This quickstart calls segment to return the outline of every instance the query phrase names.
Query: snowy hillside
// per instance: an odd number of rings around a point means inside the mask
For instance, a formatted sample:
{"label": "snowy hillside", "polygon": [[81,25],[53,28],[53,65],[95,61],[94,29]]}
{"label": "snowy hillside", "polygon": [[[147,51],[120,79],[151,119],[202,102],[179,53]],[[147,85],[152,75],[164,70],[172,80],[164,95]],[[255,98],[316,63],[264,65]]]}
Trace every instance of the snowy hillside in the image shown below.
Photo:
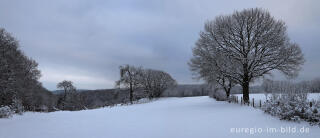
{"label": "snowy hillside", "polygon": [[[283,121],[264,113],[260,110],[245,106],[223,102],[218,102],[206,96],[200,97],[176,98],[164,98],[148,103],[125,106],[120,106],[109,108],[69,112],[70,111],[63,111],[48,113],[34,113],[30,112],[26,113],[22,116],[17,115],[8,119],[0,119],[0,138],[217,138],[222,137],[227,138],[232,137],[237,138],[260,137],[264,138],[275,137],[285,137],[290,138],[295,137],[314,138],[320,136],[319,128],[311,126],[306,123],[298,123]],[[296,128],[296,133],[281,133],[281,127],[284,132],[284,128]],[[309,128],[309,133],[300,133],[300,128]],[[277,132],[267,132],[267,129],[272,129],[275,128]],[[251,132],[245,132],[245,128],[251,128]],[[240,127],[242,131],[235,132]],[[262,132],[258,132],[261,128]]]}

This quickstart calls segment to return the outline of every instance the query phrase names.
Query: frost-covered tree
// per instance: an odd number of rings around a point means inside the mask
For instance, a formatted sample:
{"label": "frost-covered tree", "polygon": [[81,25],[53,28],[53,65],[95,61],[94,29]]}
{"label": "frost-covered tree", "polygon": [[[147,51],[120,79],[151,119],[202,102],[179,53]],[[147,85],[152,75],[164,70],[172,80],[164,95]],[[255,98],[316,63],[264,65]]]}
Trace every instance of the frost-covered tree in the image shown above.
{"label": "frost-covered tree", "polygon": [[129,97],[131,104],[133,100],[133,94],[136,89],[142,86],[140,82],[142,73],[142,68],[140,67],[136,67],[128,65],[123,65],[125,66],[120,66],[120,78],[117,82],[116,80],[116,87],[117,85],[120,89],[121,84],[122,85],[127,88],[129,88]]}
{"label": "frost-covered tree", "polygon": [[4,29],[0,27],[0,106],[7,106],[11,108],[15,108],[15,112],[20,112],[23,107],[24,110],[33,111],[38,110],[38,107],[44,105],[48,106],[52,110],[55,103],[54,102],[54,97],[49,91],[42,87],[42,84],[38,80],[41,75],[40,71],[37,69],[38,63],[34,60],[27,56],[20,50],[20,46],[17,40],[9,33]]}
{"label": "frost-covered tree", "polygon": [[141,78],[140,83],[142,87],[148,95],[149,98],[161,97],[159,96],[168,88],[177,85],[177,82],[167,73],[163,71],[150,69],[143,69]]}
{"label": "frost-covered tree", "polygon": [[20,56],[21,58],[22,53],[18,48],[18,42],[7,32],[4,29],[0,28],[0,80],[0,96],[1,100],[0,101],[0,105],[10,105],[13,101],[13,99],[17,97],[17,94],[20,88],[15,86],[19,85],[19,80],[20,79],[18,75],[21,71],[20,70],[22,69],[15,68],[20,65],[21,65],[21,61]]}
{"label": "frost-covered tree", "polygon": [[[245,102],[249,102],[249,84],[258,78],[271,73],[272,70],[277,70],[289,77],[295,77],[301,68],[301,66],[304,62],[304,57],[298,44],[290,42],[287,32],[287,28],[284,22],[280,20],[278,20],[271,16],[269,12],[265,10],[257,8],[253,8],[235,12],[230,15],[217,16],[214,20],[205,23],[204,31],[200,32],[200,37],[196,44],[196,46],[193,51],[194,58],[202,57],[202,59],[211,58],[215,58],[216,56],[210,57],[211,53],[223,56],[224,61],[230,61],[231,64],[228,62],[217,62],[218,67],[223,66],[231,65],[231,66],[220,70],[222,76],[230,77],[242,86],[243,92],[243,97]],[[213,61],[209,59],[199,63],[204,64],[216,64],[216,63],[206,63]],[[197,67],[202,68],[202,65]]]}
{"label": "frost-covered tree", "polygon": [[123,85],[124,87],[129,89],[130,95],[130,99],[131,103],[134,99],[133,100],[134,91],[138,89],[145,91],[145,92],[149,98],[153,98],[158,97],[164,92],[164,90],[177,84],[175,80],[167,73],[163,71],[151,69],[145,69],[141,67],[137,67],[129,65],[124,65],[126,66],[120,66],[120,80],[116,81],[116,86],[120,87],[120,85]]}

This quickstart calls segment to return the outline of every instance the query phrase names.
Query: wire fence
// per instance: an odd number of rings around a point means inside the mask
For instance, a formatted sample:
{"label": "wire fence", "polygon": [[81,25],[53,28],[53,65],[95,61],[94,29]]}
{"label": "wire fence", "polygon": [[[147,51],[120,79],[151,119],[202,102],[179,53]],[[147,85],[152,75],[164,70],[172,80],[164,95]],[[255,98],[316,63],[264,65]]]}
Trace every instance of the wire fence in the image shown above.
{"label": "wire fence", "polygon": [[[260,99],[256,100],[258,99],[253,98],[250,100],[248,101],[250,102],[244,102],[243,98],[241,95],[240,98],[237,96],[233,96],[235,95],[231,96],[230,96],[228,100],[229,103],[234,103],[242,105],[249,106],[256,108],[262,108],[265,103],[269,101],[268,100],[264,101],[263,101]],[[309,101],[309,107],[313,107],[315,101]],[[279,101],[278,104],[280,104]]]}
{"label": "wire fence", "polygon": [[234,103],[247,106],[251,106],[255,108],[259,108],[257,107],[261,108],[263,105],[263,103],[261,99],[257,100],[256,101],[253,97],[250,101],[249,99],[249,102],[244,102],[242,95],[240,98],[237,96],[230,96],[228,100],[229,103]]}

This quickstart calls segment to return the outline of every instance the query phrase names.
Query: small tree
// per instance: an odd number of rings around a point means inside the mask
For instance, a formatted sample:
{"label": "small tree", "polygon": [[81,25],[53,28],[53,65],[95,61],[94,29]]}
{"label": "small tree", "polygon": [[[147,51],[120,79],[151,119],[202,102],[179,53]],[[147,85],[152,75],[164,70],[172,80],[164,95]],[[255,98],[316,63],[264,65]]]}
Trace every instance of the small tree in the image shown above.
{"label": "small tree", "polygon": [[60,108],[64,110],[79,110],[84,108],[84,106],[82,104],[80,96],[77,92],[76,94],[76,89],[73,85],[72,81],[69,81],[65,80],[57,84],[57,88],[63,89],[64,91],[64,92],[63,96],[59,98],[58,103],[59,106],[60,104]]}
{"label": "small tree", "polygon": [[57,88],[65,90],[64,91],[64,96],[65,98],[68,93],[73,93],[77,90],[76,89],[73,85],[73,83],[74,82],[65,80],[57,84]]}
{"label": "small tree", "polygon": [[133,100],[133,94],[135,90],[141,86],[140,79],[141,81],[142,68],[140,67],[136,67],[128,65],[118,67],[120,68],[120,78],[117,82],[116,80],[116,86],[120,87],[121,84],[125,86],[127,88],[129,88],[129,97],[131,104]]}

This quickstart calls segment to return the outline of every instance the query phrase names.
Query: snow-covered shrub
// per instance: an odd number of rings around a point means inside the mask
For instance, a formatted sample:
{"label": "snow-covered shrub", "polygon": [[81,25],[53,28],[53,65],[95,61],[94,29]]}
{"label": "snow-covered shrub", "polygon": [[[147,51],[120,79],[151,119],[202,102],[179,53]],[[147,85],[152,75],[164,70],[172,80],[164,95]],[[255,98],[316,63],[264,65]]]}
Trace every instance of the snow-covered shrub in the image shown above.
{"label": "snow-covered shrub", "polygon": [[214,98],[218,101],[226,101],[227,99],[226,93],[222,90],[218,90],[214,92],[212,96]]}
{"label": "snow-covered shrub", "polygon": [[49,108],[45,105],[41,105],[35,109],[37,110],[35,111],[44,112],[48,112],[49,110]]}
{"label": "snow-covered shrub", "polygon": [[0,118],[7,118],[13,115],[11,114],[14,114],[14,111],[8,106],[2,106],[4,107],[0,107]]}
{"label": "snow-covered shrub", "polygon": [[299,121],[301,119],[297,118],[300,117],[300,118],[304,116],[305,110],[307,107],[307,103],[306,101],[301,94],[281,94],[277,95],[273,94],[271,99],[267,101],[263,108],[265,112],[272,114],[270,115],[278,116],[282,119],[287,120]]}
{"label": "snow-covered shrub", "polygon": [[263,108],[264,111],[274,116],[278,116],[279,118],[283,120],[298,121],[302,120],[310,122],[312,124],[319,124],[320,116],[319,112],[318,112],[320,108],[320,103],[315,101],[308,101],[307,98],[307,93],[283,93],[281,94],[272,94],[272,97],[269,98],[264,105]]}
{"label": "snow-covered shrub", "polygon": [[22,104],[21,100],[15,98],[14,100],[13,98],[13,104],[12,102],[11,108],[14,112],[21,115],[24,111],[24,108]]}
{"label": "snow-covered shrub", "polygon": [[156,99],[142,98],[140,99],[132,102],[135,104],[138,104],[147,103]]}
{"label": "snow-covered shrub", "polygon": [[320,100],[313,100],[309,102],[312,102],[308,105],[310,106],[309,110],[306,111],[306,112],[308,116],[307,121],[314,125],[320,125]]}

